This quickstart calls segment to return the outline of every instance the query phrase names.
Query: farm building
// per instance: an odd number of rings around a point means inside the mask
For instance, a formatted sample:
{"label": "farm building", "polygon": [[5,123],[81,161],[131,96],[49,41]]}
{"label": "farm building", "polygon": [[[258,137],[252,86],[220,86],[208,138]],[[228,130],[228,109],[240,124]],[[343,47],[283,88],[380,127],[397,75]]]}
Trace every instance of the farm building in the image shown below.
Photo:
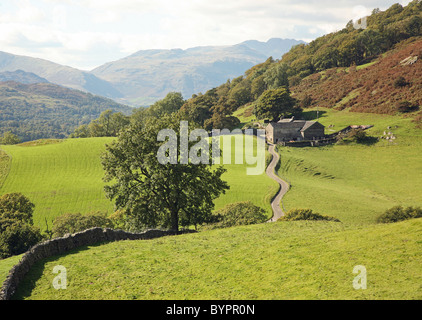
{"label": "farm building", "polygon": [[317,121],[296,120],[294,118],[288,119],[282,119],[276,123],[274,122],[269,123],[266,128],[266,135],[267,141],[273,143],[293,141],[315,140],[325,138],[325,127]]}

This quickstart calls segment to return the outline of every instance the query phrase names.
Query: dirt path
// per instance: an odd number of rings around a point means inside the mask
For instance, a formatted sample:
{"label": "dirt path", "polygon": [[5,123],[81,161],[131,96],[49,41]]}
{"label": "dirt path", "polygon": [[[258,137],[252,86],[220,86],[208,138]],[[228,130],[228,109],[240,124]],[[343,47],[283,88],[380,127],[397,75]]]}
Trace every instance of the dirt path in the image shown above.
{"label": "dirt path", "polygon": [[271,161],[267,168],[266,173],[269,177],[279,183],[280,189],[275,197],[271,203],[271,205],[273,212],[273,217],[267,222],[274,222],[281,218],[285,213],[281,207],[281,201],[283,197],[288,191],[290,187],[288,183],[283,180],[275,174],[275,168],[280,158],[279,154],[275,150],[275,145],[270,144],[268,150],[273,156]]}

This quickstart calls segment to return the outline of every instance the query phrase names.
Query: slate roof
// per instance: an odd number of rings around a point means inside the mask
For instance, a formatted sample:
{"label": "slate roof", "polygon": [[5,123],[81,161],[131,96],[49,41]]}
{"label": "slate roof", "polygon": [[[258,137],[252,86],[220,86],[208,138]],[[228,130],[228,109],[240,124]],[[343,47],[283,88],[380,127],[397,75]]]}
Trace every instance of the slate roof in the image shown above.
{"label": "slate roof", "polygon": [[283,119],[276,123],[269,123],[275,128],[296,129],[299,131],[304,131],[311,127],[318,122],[314,121],[298,120],[287,119]]}

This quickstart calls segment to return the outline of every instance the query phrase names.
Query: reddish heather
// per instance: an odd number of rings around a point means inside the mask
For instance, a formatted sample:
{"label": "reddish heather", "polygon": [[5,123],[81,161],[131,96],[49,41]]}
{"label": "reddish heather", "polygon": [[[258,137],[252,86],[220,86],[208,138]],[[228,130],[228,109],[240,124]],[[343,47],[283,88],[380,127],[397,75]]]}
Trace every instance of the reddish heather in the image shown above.
{"label": "reddish heather", "polygon": [[[413,105],[422,106],[422,39],[419,37],[410,39],[401,43],[383,57],[378,58],[378,62],[358,71],[355,67],[329,69],[324,73],[312,75],[302,80],[299,85],[291,88],[295,98],[301,100],[308,96],[312,97],[312,106],[316,106],[341,109],[349,108],[353,112],[388,114],[394,114],[398,112],[399,102],[408,101]],[[400,63],[407,58],[418,56],[417,61],[412,64]],[[408,84],[399,87],[396,82],[400,76],[404,78]],[[415,121],[422,122],[422,111],[416,116]],[[336,104],[343,100],[343,102],[337,105]]]}

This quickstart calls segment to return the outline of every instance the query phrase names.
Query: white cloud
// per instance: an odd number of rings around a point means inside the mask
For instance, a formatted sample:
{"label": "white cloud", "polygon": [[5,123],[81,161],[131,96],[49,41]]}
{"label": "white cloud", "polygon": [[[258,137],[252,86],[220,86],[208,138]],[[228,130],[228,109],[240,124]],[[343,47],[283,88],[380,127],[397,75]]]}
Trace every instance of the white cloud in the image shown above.
{"label": "white cloud", "polygon": [[[323,0],[308,0],[299,2],[294,0],[123,0],[20,0],[0,5],[0,47],[2,51],[40,57],[73,66],[88,69],[109,61],[117,59],[142,49],[167,48],[185,48],[202,45],[224,45],[233,44],[252,39],[265,41],[272,37],[291,38],[310,40],[320,35],[341,29],[349,20],[354,19],[364,11],[368,15],[376,6],[385,9],[397,1],[393,0],[370,0],[359,2],[351,0],[339,0],[333,6],[333,1]],[[403,0],[401,4],[407,4],[410,0]]]}

